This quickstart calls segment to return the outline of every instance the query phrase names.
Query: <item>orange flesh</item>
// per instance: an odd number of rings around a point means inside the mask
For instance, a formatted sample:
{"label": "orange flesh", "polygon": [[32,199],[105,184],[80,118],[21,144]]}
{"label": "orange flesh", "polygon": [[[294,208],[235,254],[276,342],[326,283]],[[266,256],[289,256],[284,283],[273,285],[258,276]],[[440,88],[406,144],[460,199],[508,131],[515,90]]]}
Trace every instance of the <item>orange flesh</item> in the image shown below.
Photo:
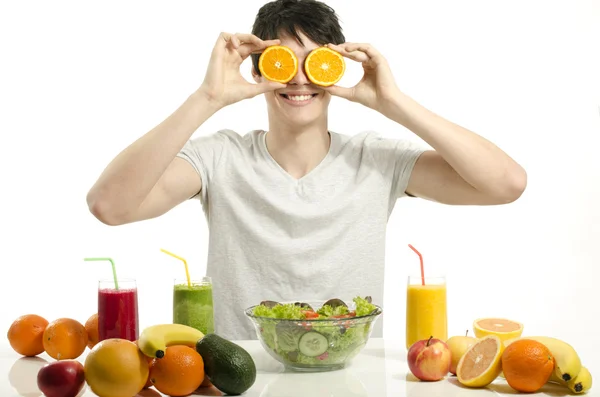
{"label": "orange flesh", "polygon": [[343,60],[330,52],[323,50],[311,55],[307,62],[307,71],[316,81],[327,83],[337,81],[344,68]]}
{"label": "orange flesh", "polygon": [[278,81],[284,81],[290,79],[295,74],[297,66],[293,55],[287,51],[281,48],[267,49],[267,51],[262,58],[260,64],[261,73],[267,78]]}
{"label": "orange flesh", "polygon": [[514,322],[502,319],[491,318],[489,319],[484,319],[478,322],[479,326],[484,329],[497,331],[504,332],[511,332],[520,329],[520,325]]}
{"label": "orange flesh", "polygon": [[461,371],[463,380],[468,380],[477,377],[486,371],[491,365],[498,350],[498,346],[495,340],[491,339],[480,342],[466,353]]}

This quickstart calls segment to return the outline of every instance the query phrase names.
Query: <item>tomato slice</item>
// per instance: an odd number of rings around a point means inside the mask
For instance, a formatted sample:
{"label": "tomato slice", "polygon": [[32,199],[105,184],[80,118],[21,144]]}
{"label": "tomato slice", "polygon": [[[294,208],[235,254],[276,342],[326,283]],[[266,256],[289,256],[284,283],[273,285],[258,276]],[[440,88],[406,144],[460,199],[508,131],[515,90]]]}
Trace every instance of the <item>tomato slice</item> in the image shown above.
{"label": "tomato slice", "polygon": [[307,310],[303,311],[302,311],[306,318],[309,319],[314,319],[319,317],[319,314],[313,311]]}
{"label": "tomato slice", "polygon": [[338,318],[336,319],[347,318],[354,317],[353,315],[349,314],[346,314],[342,315],[332,316],[332,318]]}

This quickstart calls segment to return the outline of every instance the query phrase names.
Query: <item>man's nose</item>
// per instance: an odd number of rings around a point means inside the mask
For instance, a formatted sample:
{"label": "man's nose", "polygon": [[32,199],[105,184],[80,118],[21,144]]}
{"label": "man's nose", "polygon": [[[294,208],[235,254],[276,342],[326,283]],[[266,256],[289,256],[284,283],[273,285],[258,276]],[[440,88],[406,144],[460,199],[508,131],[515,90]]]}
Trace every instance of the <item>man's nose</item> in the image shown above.
{"label": "man's nose", "polygon": [[303,60],[299,60],[298,65],[298,70],[295,76],[294,77],[288,84],[302,85],[307,85],[311,83],[305,73]]}

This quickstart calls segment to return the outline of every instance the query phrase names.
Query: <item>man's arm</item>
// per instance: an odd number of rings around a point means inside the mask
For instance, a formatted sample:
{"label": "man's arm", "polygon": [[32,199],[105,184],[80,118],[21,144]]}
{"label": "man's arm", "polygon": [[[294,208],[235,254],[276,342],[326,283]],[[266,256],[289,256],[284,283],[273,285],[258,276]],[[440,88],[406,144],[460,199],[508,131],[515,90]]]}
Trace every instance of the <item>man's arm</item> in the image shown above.
{"label": "man's arm", "polygon": [[489,205],[510,203],[518,199],[526,188],[527,174],[521,166],[495,145],[482,137],[431,112],[401,92],[397,92],[387,104],[384,115],[411,130],[434,149],[424,152],[415,163],[406,191],[407,194],[446,204],[463,205]]}
{"label": "man's arm", "polygon": [[214,46],[203,83],[175,112],[120,153],[108,166],[88,193],[87,202],[91,212],[103,223],[113,225],[128,223],[159,216],[200,191],[203,182],[192,165],[185,160],[176,157],[195,131],[210,117],[223,107],[265,92],[285,87],[283,84],[266,81],[259,84],[251,84],[240,75],[240,65],[252,53],[260,51],[269,46],[279,44],[280,40],[270,40],[264,41],[251,34],[231,34],[223,32],[218,37]]}
{"label": "man's arm", "polygon": [[411,130],[430,145],[435,150],[422,153],[415,164],[406,190],[408,194],[447,204],[461,204],[484,205],[509,203],[519,198],[526,187],[527,175],[523,168],[497,147],[482,137],[429,111],[401,92],[396,83],[386,59],[371,44],[361,43],[345,43],[341,45],[327,45],[347,58],[363,63],[364,77],[353,87],[330,86],[323,89],[333,94],[364,105],[379,112]]}
{"label": "man's arm", "polygon": [[110,225],[118,225],[155,217],[164,213],[201,190],[201,178],[188,161],[175,157],[198,127],[219,109],[199,90],[193,94],[171,115],[120,153],[107,167],[87,194],[87,203],[94,216],[104,223]]}

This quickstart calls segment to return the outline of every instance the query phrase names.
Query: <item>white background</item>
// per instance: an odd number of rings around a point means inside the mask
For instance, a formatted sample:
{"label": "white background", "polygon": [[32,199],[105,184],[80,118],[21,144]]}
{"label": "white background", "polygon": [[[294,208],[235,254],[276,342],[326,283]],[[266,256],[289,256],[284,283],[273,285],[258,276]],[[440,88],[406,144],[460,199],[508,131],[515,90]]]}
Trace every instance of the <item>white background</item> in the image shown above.
{"label": "white background", "polygon": [[[529,181],[525,194],[516,203],[499,207],[450,207],[418,200],[400,200],[390,221],[386,260],[385,337],[403,340],[406,275],[418,272],[418,258],[406,245],[412,242],[424,255],[427,274],[448,274],[449,334],[463,334],[476,317],[501,316],[524,322],[526,334],[544,334],[566,339],[579,350],[584,362],[600,349],[596,326],[600,299],[600,169],[596,142],[600,131],[600,6],[598,1],[393,1],[379,0],[328,1],[340,15],[348,41],[372,43],[386,56],[402,89],[426,107],[494,141],[527,169]],[[138,279],[141,326],[171,321],[172,278],[184,276],[182,264],[160,252],[161,247],[188,258],[193,278],[204,275],[208,232],[199,201],[187,202],[159,219],[114,228],[101,224],[87,210],[85,195],[108,162],[122,149],[167,117],[201,84],[212,46],[220,31],[249,32],[262,0],[219,2],[189,1],[169,2],[7,2],[0,5],[0,129],[2,272],[0,328],[6,332],[14,317],[36,312],[49,320],[69,316],[83,322],[96,311],[97,279],[111,276],[108,264],[82,261],[85,256],[110,256],[116,260],[119,276]],[[367,109],[335,97],[330,108],[330,129],[350,135],[373,128],[386,136],[419,140],[411,132]],[[243,133],[255,128],[267,128],[266,107],[261,96],[222,110],[198,129],[195,136],[227,127]],[[352,62],[340,85],[350,86],[359,80],[361,67]],[[250,78],[250,60],[243,65],[244,76]]]}

